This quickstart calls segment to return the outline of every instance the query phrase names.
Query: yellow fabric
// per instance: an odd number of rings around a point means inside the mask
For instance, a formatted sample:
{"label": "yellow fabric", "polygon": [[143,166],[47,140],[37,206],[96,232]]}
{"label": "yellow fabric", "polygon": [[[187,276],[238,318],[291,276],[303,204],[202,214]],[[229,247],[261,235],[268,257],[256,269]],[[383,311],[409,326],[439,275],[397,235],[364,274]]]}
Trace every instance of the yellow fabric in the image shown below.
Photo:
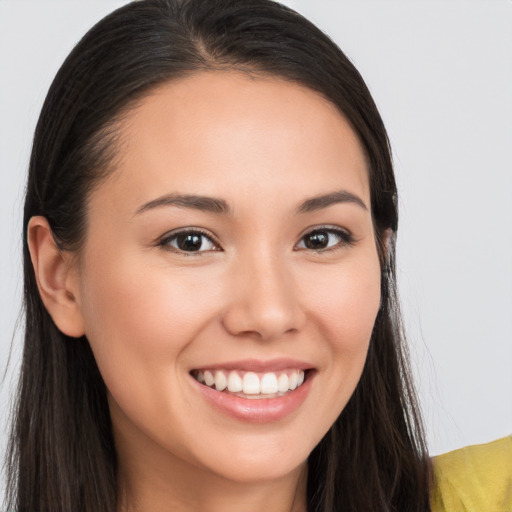
{"label": "yellow fabric", "polygon": [[434,485],[432,493],[432,512],[512,512],[512,436],[486,444],[471,446],[438,456],[433,459],[434,473]]}

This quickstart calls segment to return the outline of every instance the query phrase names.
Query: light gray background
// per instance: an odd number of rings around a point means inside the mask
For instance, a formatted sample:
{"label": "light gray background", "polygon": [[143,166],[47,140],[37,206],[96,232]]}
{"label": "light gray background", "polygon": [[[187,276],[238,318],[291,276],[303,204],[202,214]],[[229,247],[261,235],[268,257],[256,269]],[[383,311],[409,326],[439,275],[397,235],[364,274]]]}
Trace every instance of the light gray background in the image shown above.
{"label": "light gray background", "polygon": [[[486,442],[512,432],[512,2],[508,0],[401,0],[289,0],[285,3],[300,11],[326,31],[350,57],[367,81],[386,123],[393,148],[400,193],[401,219],[399,233],[398,259],[401,295],[420,397],[425,416],[431,453],[435,454],[472,443]],[[6,366],[21,299],[21,215],[24,183],[34,127],[48,86],[67,53],[93,23],[125,1],[27,0],[0,0],[0,377]],[[12,360],[0,391],[0,454],[4,452],[8,403],[19,361],[21,331],[14,336]]]}

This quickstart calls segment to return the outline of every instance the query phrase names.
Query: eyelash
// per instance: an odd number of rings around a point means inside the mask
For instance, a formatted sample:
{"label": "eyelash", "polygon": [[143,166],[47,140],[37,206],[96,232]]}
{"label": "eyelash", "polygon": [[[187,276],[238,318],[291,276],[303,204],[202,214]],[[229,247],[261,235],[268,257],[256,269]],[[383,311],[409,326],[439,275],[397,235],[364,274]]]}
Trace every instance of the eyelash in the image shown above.
{"label": "eyelash", "polygon": [[[217,251],[222,251],[219,245],[213,238],[210,233],[200,228],[187,228],[179,231],[170,233],[158,241],[157,245],[166,249],[171,250],[177,253],[185,255],[202,255],[206,252]],[[328,226],[318,226],[308,231],[302,235],[299,242],[294,248],[294,250],[309,250],[318,253],[322,253],[339,249],[343,247],[354,245],[356,241],[351,233],[338,227]],[[177,238],[181,235],[190,236],[196,235],[206,239],[217,248],[216,249],[189,251],[183,250],[176,246],[171,245],[171,242],[177,241]],[[299,244],[303,243],[305,238],[310,235],[325,233],[336,236],[339,241],[332,246],[318,249],[305,247],[297,248]]]}
{"label": "eyelash", "polygon": [[176,240],[181,235],[189,236],[192,235],[198,235],[209,240],[211,243],[217,247],[214,251],[219,251],[221,250],[218,243],[214,240],[210,233],[200,228],[187,228],[174,232],[164,236],[157,245],[177,253],[189,256],[190,255],[203,255],[204,252],[209,252],[212,250],[204,251],[185,251],[177,247],[172,246],[171,242]]}
{"label": "eyelash", "polygon": [[334,251],[348,246],[349,247],[354,245],[356,241],[353,235],[348,231],[337,227],[325,225],[326,226],[319,226],[312,229],[303,234],[298,245],[303,242],[306,237],[314,234],[325,233],[336,236],[338,238],[338,242],[332,246],[324,248],[316,249],[304,247],[304,249],[319,253],[324,253],[330,251]]}

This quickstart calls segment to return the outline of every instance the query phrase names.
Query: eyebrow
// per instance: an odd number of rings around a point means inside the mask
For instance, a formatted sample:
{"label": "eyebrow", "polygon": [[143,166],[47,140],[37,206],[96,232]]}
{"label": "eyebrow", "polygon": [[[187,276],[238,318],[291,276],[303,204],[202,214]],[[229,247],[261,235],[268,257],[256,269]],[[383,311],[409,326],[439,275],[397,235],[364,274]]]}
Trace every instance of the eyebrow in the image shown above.
{"label": "eyebrow", "polygon": [[[136,210],[136,215],[156,208],[172,206],[182,208],[189,208],[216,214],[230,214],[231,210],[227,202],[223,199],[199,195],[187,194],[172,194],[174,193],[161,196],[144,204]],[[341,190],[309,198],[300,204],[296,211],[297,215],[317,211],[339,203],[349,203],[354,204],[360,207],[364,210],[369,210],[364,202],[356,195],[345,190]]]}
{"label": "eyebrow", "polygon": [[150,201],[144,204],[139,208],[137,209],[136,214],[140,214],[149,210],[166,206],[172,206],[184,208],[190,208],[202,211],[219,214],[227,214],[231,212],[226,200],[199,195],[166,194],[165,195]]}
{"label": "eyebrow", "polygon": [[345,190],[341,190],[335,192],[319,195],[306,200],[298,207],[297,212],[299,214],[308,213],[326,208],[335,204],[344,203],[349,203],[354,204],[360,207],[364,210],[369,210],[363,201],[363,200],[356,195]]}

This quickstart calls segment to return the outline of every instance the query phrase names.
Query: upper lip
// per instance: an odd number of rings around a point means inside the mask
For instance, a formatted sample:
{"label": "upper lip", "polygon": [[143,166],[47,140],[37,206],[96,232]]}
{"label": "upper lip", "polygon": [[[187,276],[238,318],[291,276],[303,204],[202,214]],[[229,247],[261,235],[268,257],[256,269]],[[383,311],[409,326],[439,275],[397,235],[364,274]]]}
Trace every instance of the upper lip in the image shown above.
{"label": "upper lip", "polygon": [[289,369],[295,369],[306,370],[314,368],[310,363],[290,358],[278,358],[276,359],[268,360],[248,359],[235,361],[231,361],[204,365],[194,368],[194,370],[240,370],[256,372],[274,372]]}

